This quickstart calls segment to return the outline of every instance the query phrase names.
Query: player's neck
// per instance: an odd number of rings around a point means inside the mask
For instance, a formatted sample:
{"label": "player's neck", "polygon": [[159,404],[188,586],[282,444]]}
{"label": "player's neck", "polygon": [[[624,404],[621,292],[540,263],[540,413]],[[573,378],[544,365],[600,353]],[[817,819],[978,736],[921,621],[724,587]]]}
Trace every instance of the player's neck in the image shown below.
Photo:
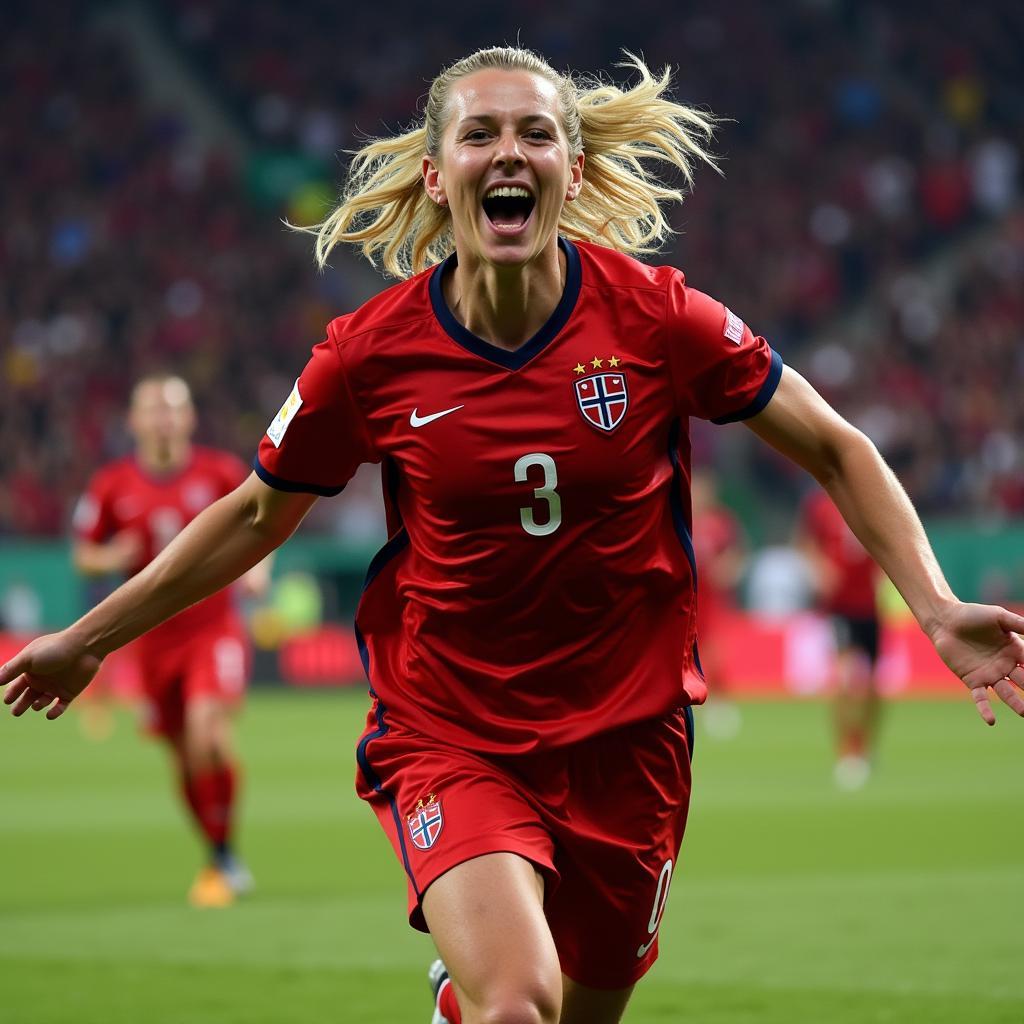
{"label": "player's neck", "polygon": [[187,465],[191,456],[191,443],[187,441],[179,444],[140,446],[136,449],[136,460],[145,471],[154,475],[165,475],[179,471]]}
{"label": "player's neck", "polygon": [[444,285],[445,299],[453,315],[471,333],[497,347],[514,350],[529,341],[549,319],[562,297],[566,274],[564,253],[555,245],[526,266],[503,268],[469,258],[460,261]]}

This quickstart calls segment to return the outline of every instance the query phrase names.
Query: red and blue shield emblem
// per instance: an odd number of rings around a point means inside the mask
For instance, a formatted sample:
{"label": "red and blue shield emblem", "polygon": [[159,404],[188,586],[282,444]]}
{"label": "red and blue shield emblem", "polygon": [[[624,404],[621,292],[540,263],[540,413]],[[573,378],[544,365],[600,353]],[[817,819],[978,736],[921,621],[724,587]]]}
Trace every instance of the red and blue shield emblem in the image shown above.
{"label": "red and blue shield emblem", "polygon": [[573,381],[578,407],[589,424],[602,431],[611,432],[622,422],[628,406],[628,393],[625,375],[621,371],[595,374]]}
{"label": "red and blue shield emblem", "polygon": [[428,803],[421,803],[413,814],[407,819],[410,836],[415,847],[424,851],[429,850],[437,841],[443,828],[444,820],[440,801],[436,800]]}

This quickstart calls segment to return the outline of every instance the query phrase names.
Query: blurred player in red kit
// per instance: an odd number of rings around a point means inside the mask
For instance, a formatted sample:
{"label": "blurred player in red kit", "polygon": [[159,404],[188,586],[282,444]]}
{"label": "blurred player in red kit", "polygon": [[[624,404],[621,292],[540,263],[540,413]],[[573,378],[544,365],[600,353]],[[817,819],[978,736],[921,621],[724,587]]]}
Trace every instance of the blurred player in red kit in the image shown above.
{"label": "blurred player in red kit", "polygon": [[[228,590],[222,590],[185,610],[138,639],[131,647],[140,679],[147,730],[168,744],[185,804],[209,847],[209,860],[190,889],[189,901],[200,907],[225,907],[252,884],[251,876],[234,851],[232,840],[239,774],[232,736],[231,717],[244,698],[249,660],[248,641]],[[191,444],[196,418],[187,384],[176,376],[151,376],[140,381],[133,390],[128,423],[136,447],[132,455],[109,464],[93,477],[77,506],[74,517],[74,565],[86,576],[135,575],[158,555],[196,515],[214,501],[235,489],[247,474],[244,464],[231,454]],[[253,567],[244,580],[253,593],[263,592],[267,581],[266,563]]]}
{"label": "blurred player in red kit", "polygon": [[735,622],[737,586],[741,576],[746,554],[745,540],[739,520],[718,497],[716,477],[709,467],[694,467],[690,485],[693,522],[693,541],[698,566],[697,615],[697,635],[701,665],[709,684],[709,700],[701,719],[707,734],[725,739],[736,735],[741,725],[740,712],[731,698],[731,681],[726,668],[726,649],[729,644],[742,644],[742,635]]}
{"label": "blurred player in red kit", "polygon": [[237,577],[287,539],[320,495],[337,494],[364,461],[382,464],[390,539],[370,563],[355,626],[373,701],[357,752],[359,794],[372,806],[406,875],[410,923],[429,930],[440,957],[431,971],[435,1024],[616,1024],[636,984],[652,964],[689,806],[693,706],[707,697],[695,652],[696,563],[691,536],[688,420],[745,421],[754,432],[818,477],[896,584],[946,662],[966,683],[985,722],[994,722],[990,691],[1024,716],[1023,618],[998,607],[962,604],[948,589],[908,499],[870,441],[842,419],[732,311],[689,284],[677,269],[638,262],[669,230],[660,204],[682,196],[643,167],[648,155],[672,164],[689,178],[693,161],[705,159],[711,121],[668,98],[669,72],[658,78],[634,58],[635,85],[627,89],[562,76],[529,50],[496,48],[476,52],[441,73],[431,86],[422,127],[366,145],[355,158],[341,203],[317,230],[321,263],[337,243],[355,243],[402,281],[331,324],[261,442],[253,476],[191,523],[154,562],[66,631],[37,639],[0,669],[14,715],[33,709],[59,718],[109,652]]}
{"label": "blurred player in red kit", "polygon": [[803,503],[798,534],[799,544],[813,566],[820,609],[832,618],[836,639],[836,673],[835,726],[837,749],[835,777],[840,788],[857,789],[867,781],[877,732],[880,702],[875,673],[878,660],[881,632],[876,597],[880,576],[879,566],[860,543],[827,493],[816,489]]}

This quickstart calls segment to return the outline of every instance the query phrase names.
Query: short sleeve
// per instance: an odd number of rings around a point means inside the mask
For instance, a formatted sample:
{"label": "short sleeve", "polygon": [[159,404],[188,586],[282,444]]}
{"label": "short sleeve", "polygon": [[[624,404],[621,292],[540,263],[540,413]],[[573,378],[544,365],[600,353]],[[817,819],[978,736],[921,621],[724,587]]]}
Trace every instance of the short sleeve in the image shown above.
{"label": "short sleeve", "polygon": [[263,438],[253,465],[255,472],[268,485],[280,490],[330,496],[340,492],[363,462],[378,462],[364,421],[353,397],[337,342],[329,335],[328,339],[313,348],[311,357]]}
{"label": "short sleeve", "polygon": [[771,349],[763,337],[755,336],[743,321],[720,302],[686,284],[682,273],[676,273],[669,282],[666,312],[669,356],[677,405],[686,414],[720,423],[734,422],[754,416],[765,408],[777,388],[783,369],[781,357]]}
{"label": "short sleeve", "polygon": [[115,531],[111,501],[110,488],[106,486],[107,473],[102,471],[93,477],[84,493],[79,498],[74,509],[71,522],[72,532],[76,540],[97,543],[101,543],[108,539]]}

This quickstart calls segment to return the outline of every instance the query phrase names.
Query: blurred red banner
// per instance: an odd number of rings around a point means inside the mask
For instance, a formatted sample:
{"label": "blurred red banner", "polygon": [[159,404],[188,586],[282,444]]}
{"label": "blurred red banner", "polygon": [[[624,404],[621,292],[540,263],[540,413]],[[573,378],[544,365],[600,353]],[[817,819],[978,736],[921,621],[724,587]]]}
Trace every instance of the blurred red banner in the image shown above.
{"label": "blurred red banner", "polygon": [[[737,611],[724,623],[717,678],[708,679],[713,694],[717,683],[736,696],[813,696],[827,692],[833,680],[835,648],[829,620],[811,612],[767,621]],[[342,624],[332,624],[285,641],[276,654],[277,681],[303,687],[362,685],[366,682],[352,628]],[[887,695],[958,695],[960,684],[941,662],[927,638],[912,621],[887,626],[883,631],[878,673],[881,689]],[[104,673],[108,688],[127,697],[134,689],[130,656],[119,653],[107,660]],[[0,663],[15,655],[32,637],[0,632]]]}

